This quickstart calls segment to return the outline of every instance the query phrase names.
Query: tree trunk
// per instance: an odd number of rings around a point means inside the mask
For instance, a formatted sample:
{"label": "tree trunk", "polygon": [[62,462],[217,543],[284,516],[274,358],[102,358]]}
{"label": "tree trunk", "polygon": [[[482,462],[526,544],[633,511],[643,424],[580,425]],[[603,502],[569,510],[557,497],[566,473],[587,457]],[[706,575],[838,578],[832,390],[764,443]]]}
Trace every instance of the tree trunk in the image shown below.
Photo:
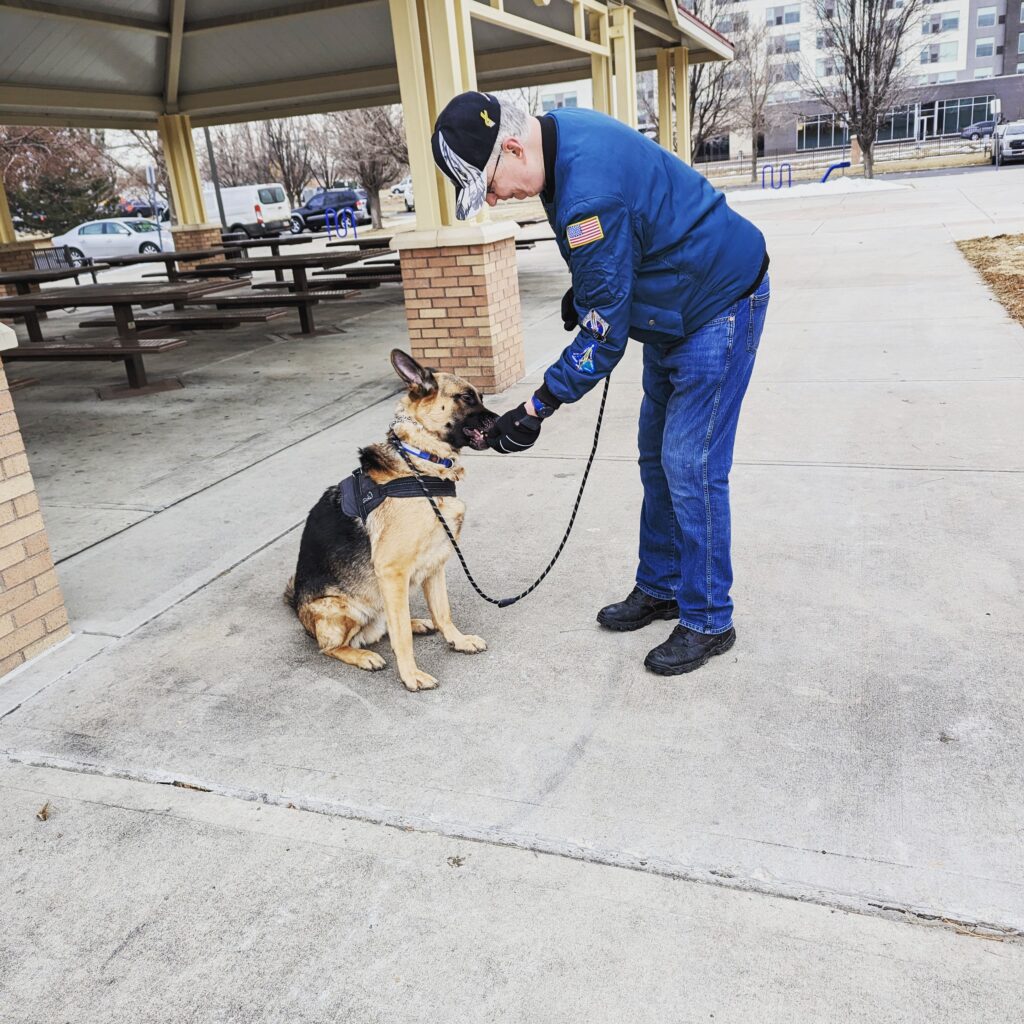
{"label": "tree trunk", "polygon": [[757,178],[757,167],[758,163],[757,146],[757,133],[756,129],[752,131],[751,166],[751,182],[756,184]]}
{"label": "tree trunk", "polygon": [[367,189],[368,197],[368,201],[371,217],[371,227],[378,230],[382,228],[382,215],[380,201],[379,190],[375,189]]}
{"label": "tree trunk", "polygon": [[863,138],[859,138],[860,143],[862,148],[862,152],[865,178],[872,179],[874,175],[873,158],[873,147],[874,139],[866,142]]}

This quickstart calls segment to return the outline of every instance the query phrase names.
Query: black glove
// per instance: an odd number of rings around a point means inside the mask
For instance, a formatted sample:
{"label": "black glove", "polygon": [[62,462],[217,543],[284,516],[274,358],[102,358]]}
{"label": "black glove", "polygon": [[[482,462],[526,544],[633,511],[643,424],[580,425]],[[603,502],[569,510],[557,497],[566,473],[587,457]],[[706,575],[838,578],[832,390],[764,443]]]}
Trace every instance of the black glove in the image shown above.
{"label": "black glove", "polygon": [[576,330],[579,326],[578,319],[574,303],[574,290],[571,286],[563,296],[561,304],[561,313],[564,329],[569,332]]}
{"label": "black glove", "polygon": [[529,449],[537,440],[541,427],[541,419],[527,414],[524,403],[500,416],[488,433],[488,444],[491,449],[503,454],[517,453]]}

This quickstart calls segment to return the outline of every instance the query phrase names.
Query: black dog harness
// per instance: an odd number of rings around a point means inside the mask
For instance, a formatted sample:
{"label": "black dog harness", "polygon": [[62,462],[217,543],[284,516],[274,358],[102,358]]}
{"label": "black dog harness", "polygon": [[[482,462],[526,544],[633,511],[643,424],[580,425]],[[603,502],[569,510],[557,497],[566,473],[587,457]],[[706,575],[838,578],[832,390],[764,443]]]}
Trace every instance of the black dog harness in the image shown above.
{"label": "black dog harness", "polygon": [[365,523],[369,514],[388,498],[443,497],[456,497],[456,486],[454,481],[430,477],[401,477],[384,484],[378,484],[358,468],[349,476],[341,480],[338,485],[338,502],[343,515],[360,519]]}

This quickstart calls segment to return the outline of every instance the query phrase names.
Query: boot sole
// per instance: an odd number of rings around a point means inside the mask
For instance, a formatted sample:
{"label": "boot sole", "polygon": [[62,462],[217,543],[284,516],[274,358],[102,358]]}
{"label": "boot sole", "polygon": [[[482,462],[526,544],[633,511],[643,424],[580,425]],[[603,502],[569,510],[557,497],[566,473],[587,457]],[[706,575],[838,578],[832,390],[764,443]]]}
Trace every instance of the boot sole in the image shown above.
{"label": "boot sole", "polygon": [[670,676],[684,674],[694,671],[707,663],[711,657],[725,653],[735,644],[737,634],[733,633],[730,638],[717,648],[706,651],[702,658],[679,667],[661,666],[651,664],[649,660],[645,660],[644,665],[649,671],[662,676]]}
{"label": "boot sole", "polygon": [[657,620],[670,620],[677,619],[679,614],[678,609],[661,612],[652,612],[643,619],[628,623],[619,623],[606,621],[599,612],[596,620],[602,627],[612,631],[621,632],[633,631],[644,627]]}

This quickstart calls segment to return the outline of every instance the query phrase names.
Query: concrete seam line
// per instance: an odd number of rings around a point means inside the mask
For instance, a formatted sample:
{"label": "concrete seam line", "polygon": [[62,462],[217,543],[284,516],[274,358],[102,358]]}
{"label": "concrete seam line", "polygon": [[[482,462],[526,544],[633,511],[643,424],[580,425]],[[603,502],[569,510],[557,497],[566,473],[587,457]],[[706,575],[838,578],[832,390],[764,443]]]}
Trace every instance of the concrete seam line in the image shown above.
{"label": "concrete seam line", "polygon": [[584,845],[534,833],[499,833],[493,828],[457,821],[439,821],[385,807],[362,807],[336,800],[312,798],[227,785],[155,769],[136,769],[67,759],[38,752],[5,750],[0,753],[9,763],[153,785],[164,785],[222,797],[363,822],[369,824],[565,858],[602,866],[625,869],[672,879],[800,902],[862,915],[945,929],[979,938],[1018,942],[1024,940],[1024,928],[948,915],[936,909],[836,890],[808,888],[796,883],[777,882],[772,886],[760,880],[717,870],[676,863],[664,858],[645,858],[624,851]]}

